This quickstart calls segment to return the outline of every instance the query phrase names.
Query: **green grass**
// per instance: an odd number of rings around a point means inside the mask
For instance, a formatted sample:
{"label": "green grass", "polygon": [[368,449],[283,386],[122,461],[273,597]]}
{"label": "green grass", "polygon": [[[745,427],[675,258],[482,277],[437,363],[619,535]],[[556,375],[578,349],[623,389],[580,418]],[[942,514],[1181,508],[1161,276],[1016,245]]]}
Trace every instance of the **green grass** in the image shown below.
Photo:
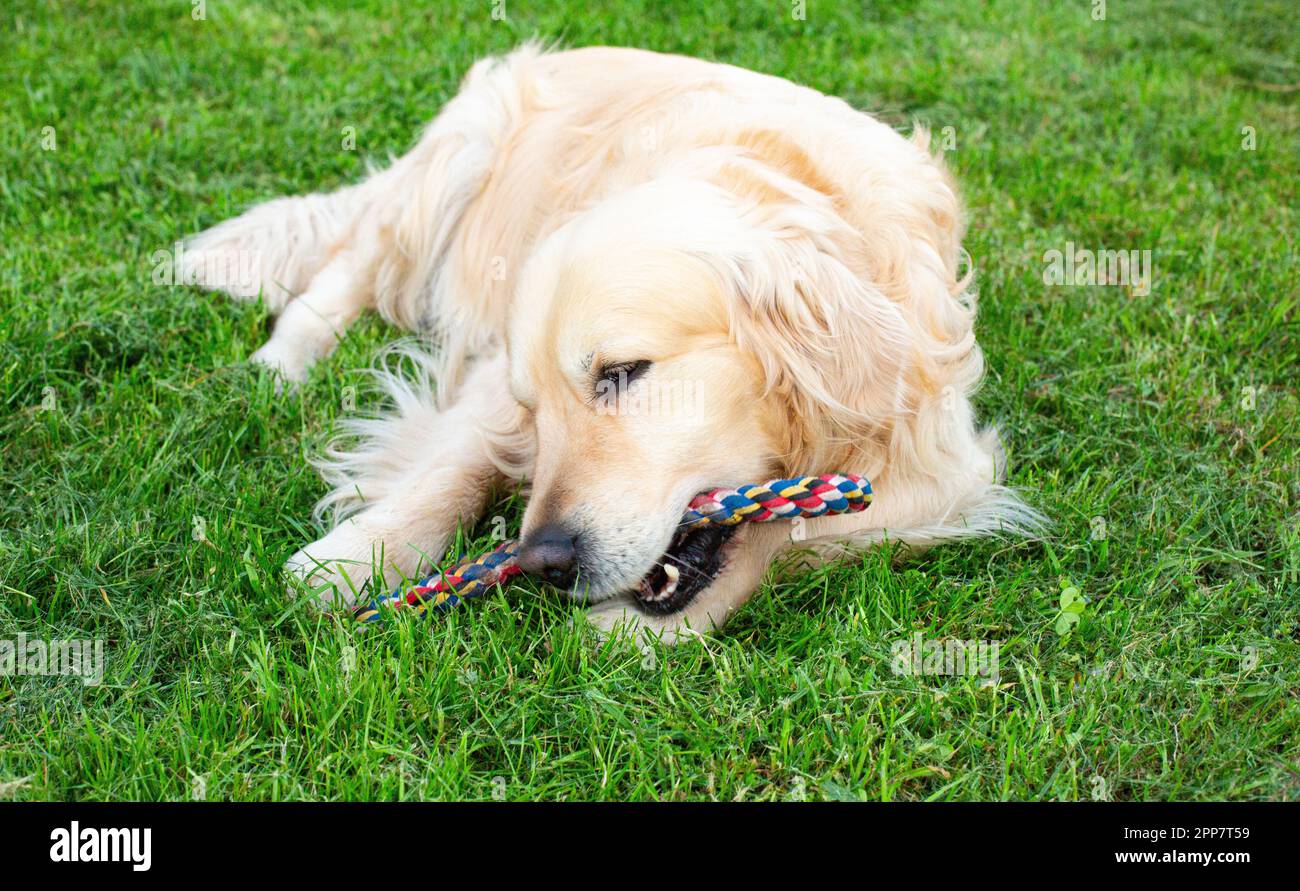
{"label": "green grass", "polygon": [[[1105,22],[1091,20],[1091,3],[909,2],[887,5],[810,0],[805,22],[790,17],[790,3],[609,2],[507,2],[508,21],[492,22],[488,0],[449,13],[376,0],[329,11],[305,3],[208,0],[205,21],[192,20],[190,2],[7,2],[0,51],[0,638],[104,639],[107,671],[100,687],[62,677],[0,676],[0,799],[330,798],[809,799],[1300,799],[1300,590],[1297,218],[1299,36],[1291,3],[1109,2]],[[627,645],[596,649],[568,624],[577,609],[541,592],[517,589],[425,625],[405,620],[362,635],[287,601],[277,568],[296,547],[319,536],[307,518],[323,486],[304,462],[345,413],[344,394],[393,331],[367,320],[296,397],[240,364],[266,336],[262,309],[151,281],[151,254],[270,195],[338,186],[410,144],[474,59],[536,34],[578,45],[605,42],[689,53],[772,72],[839,95],[899,126],[955,127],[950,161],[967,195],[989,374],[978,405],[1007,434],[1013,482],[1056,521],[1047,542],[962,542],[897,565],[884,554],[766,587],[721,636],[646,657]],[[1046,287],[1041,256],[1066,245],[1152,250],[1156,281],[1149,296],[1119,287]],[[917,630],[928,638],[1001,639],[1001,681],[894,675],[889,647]],[[1055,631],[1062,578],[1088,599],[1081,624],[1064,638]],[[490,509],[518,525],[515,498]],[[340,148],[347,127],[356,127],[357,151]],[[1243,126],[1255,128],[1256,149],[1242,150]],[[54,127],[56,151],[40,146],[45,126]]]}

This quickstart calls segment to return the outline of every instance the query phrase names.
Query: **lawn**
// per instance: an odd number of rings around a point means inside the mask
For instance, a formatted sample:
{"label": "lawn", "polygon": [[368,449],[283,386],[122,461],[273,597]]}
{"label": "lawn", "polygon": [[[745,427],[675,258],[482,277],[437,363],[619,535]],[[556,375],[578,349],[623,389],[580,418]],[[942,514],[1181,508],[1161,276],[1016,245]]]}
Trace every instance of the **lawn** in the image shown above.
{"label": "lawn", "polygon": [[[1092,2],[872,2],[768,2],[506,2],[503,22],[487,0],[422,12],[396,0],[332,3],[142,0],[128,3],[6,1],[0,61],[0,640],[102,640],[103,682],[17,672],[0,677],[0,799],[1243,799],[1300,800],[1300,395],[1300,289],[1296,250],[1300,32],[1291,2],[1109,2],[1101,21]],[[843,566],[768,584],[725,632],[677,649],[596,648],[570,621],[580,611],[542,588],[521,586],[430,622],[396,621],[363,634],[285,596],[279,565],[317,535],[309,511],[325,488],[304,461],[348,414],[372,405],[364,370],[393,332],[372,316],[291,396],[243,363],[269,327],[263,309],[154,279],[159,250],[268,196],[340,186],[409,146],[473,61],[535,34],[574,45],[609,43],[692,54],[771,72],[837,95],[905,130],[918,120],[931,126],[965,192],[981,300],[979,334],[990,366],[977,406],[1004,431],[1013,482],[1055,522],[1045,540],[954,543],[905,562],[882,550]],[[919,632],[924,639],[999,641],[999,677],[895,674],[891,648]],[[1151,287],[1049,284],[1044,254],[1068,248],[1150,251]],[[489,508],[517,530],[517,496]],[[489,540],[488,522],[465,532],[465,552]]]}

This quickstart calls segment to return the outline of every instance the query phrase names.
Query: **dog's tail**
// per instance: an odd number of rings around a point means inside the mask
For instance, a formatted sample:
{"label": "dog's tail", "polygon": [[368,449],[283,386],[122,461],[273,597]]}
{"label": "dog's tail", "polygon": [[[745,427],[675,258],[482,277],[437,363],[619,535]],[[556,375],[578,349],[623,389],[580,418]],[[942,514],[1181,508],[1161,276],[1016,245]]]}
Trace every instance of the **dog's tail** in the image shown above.
{"label": "dog's tail", "polygon": [[183,282],[222,292],[239,299],[262,299],[270,313],[279,313],[291,298],[302,292],[328,259],[332,250],[343,238],[362,209],[362,186],[350,186],[331,193],[279,198],[256,205],[238,217],[232,218],[185,241],[178,263]]}

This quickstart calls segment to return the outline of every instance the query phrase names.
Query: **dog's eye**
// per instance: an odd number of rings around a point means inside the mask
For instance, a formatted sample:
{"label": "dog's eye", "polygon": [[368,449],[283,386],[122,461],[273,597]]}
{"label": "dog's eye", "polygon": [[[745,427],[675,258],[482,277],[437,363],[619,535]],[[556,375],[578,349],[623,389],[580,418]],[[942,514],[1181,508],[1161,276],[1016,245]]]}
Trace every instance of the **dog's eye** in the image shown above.
{"label": "dog's eye", "polygon": [[639,360],[635,361],[605,365],[601,367],[597,383],[598,389],[607,388],[611,386],[616,390],[631,384],[645,373],[652,363],[647,360]]}

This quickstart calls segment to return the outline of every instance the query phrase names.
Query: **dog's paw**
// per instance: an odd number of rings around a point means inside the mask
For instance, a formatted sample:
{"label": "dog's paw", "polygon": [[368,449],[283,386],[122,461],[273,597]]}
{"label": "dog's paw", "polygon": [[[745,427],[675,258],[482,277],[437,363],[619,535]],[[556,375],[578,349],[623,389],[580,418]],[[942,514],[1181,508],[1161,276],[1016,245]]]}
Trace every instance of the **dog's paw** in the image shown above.
{"label": "dog's paw", "polygon": [[[377,507],[371,507],[340,523],[328,534],[292,555],[284,566],[290,593],[306,591],[324,607],[346,607],[388,593],[399,584],[427,576],[442,553],[444,537],[419,535],[409,518]],[[429,551],[417,546],[417,542],[432,540],[438,544]]]}
{"label": "dog's paw", "polygon": [[248,361],[268,368],[277,375],[277,391],[293,390],[306,379],[315,357],[286,338],[278,338],[274,336],[251,355]]}
{"label": "dog's paw", "polygon": [[376,553],[371,539],[360,533],[351,522],[345,522],[324,537],[294,553],[283,566],[290,595],[308,595],[323,609],[351,606],[374,595],[375,584],[382,581],[382,555]]}

